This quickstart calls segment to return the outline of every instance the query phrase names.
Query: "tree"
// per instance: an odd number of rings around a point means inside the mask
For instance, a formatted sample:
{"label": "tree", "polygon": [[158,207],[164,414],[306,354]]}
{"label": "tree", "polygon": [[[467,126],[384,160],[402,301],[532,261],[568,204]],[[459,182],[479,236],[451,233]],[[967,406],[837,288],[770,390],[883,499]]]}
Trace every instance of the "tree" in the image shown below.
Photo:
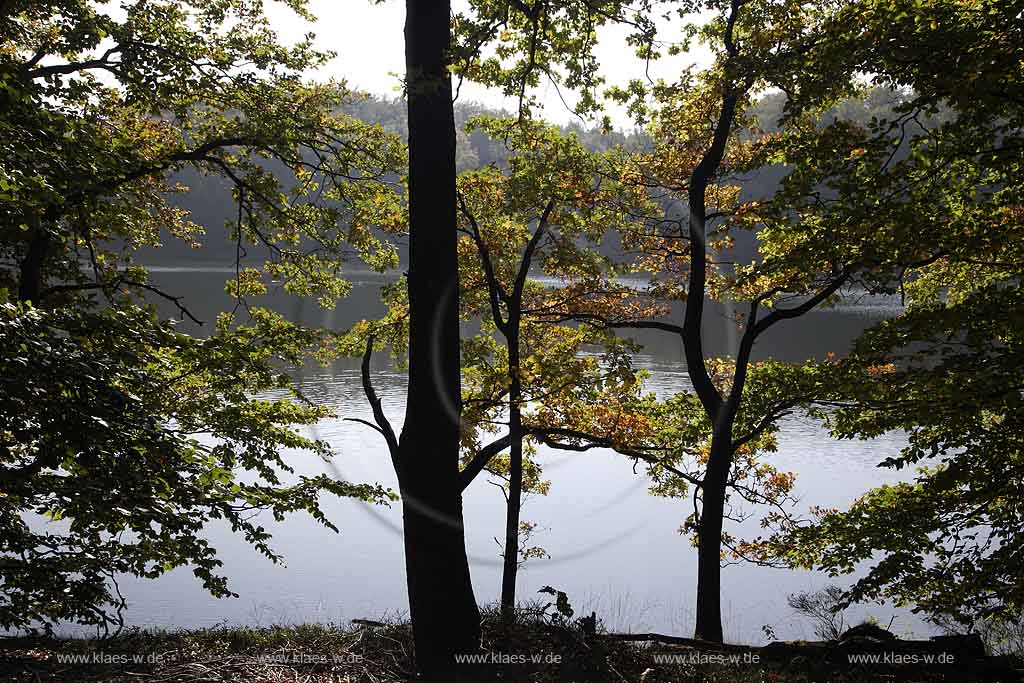
{"label": "tree", "polygon": [[[483,333],[463,355],[475,389],[465,398],[474,408],[463,426],[475,451],[478,431],[489,431],[507,410],[509,452],[506,466],[497,469],[507,479],[507,507],[501,604],[506,621],[513,616],[520,556],[521,512],[525,470],[533,489],[547,490],[539,479],[539,466],[523,454],[537,439],[557,447],[565,447],[557,437],[579,432],[573,421],[553,420],[564,404],[580,407],[585,414],[593,411],[601,398],[608,402],[639,386],[623,341],[589,327],[572,329],[557,324],[567,319],[566,310],[577,311],[576,301],[586,301],[588,310],[601,306],[608,310],[631,296],[628,287],[614,281],[616,271],[611,261],[596,250],[605,236],[625,221],[651,207],[644,191],[622,186],[601,175],[602,159],[586,151],[575,135],[563,136],[554,127],[530,121],[476,118],[468,124],[495,139],[503,138],[511,153],[507,172],[492,165],[459,175],[459,199],[464,311],[467,316],[484,318]],[[600,430],[586,436],[589,441],[619,437],[626,426],[607,418]],[[473,459],[466,464],[470,474],[483,466],[494,472],[497,459]],[[603,346],[603,359],[578,357],[587,347]],[[495,348],[491,333],[500,334],[504,348]],[[548,278],[547,283],[531,279],[531,272]]]}
{"label": "tree", "polygon": [[[465,79],[496,88],[517,101],[517,113],[520,118],[530,118],[538,107],[536,88],[542,84],[552,84],[562,96],[563,89],[577,93],[579,100],[571,105],[563,99],[563,103],[581,119],[602,112],[601,89],[605,84],[595,50],[598,31],[610,27],[624,27],[628,32],[626,41],[641,58],[654,59],[659,55],[655,42],[656,30],[654,9],[662,0],[640,0],[636,2],[621,0],[572,0],[557,2],[546,0],[470,0],[467,11],[456,14],[454,18],[453,70],[461,80]],[[606,116],[603,121],[606,133],[612,127]],[[493,50],[486,52],[481,48],[493,44]]]}
{"label": "tree", "polygon": [[[835,400],[818,413],[837,438],[869,438],[892,429],[908,433],[908,445],[879,464],[890,468],[919,467],[914,481],[872,489],[845,510],[816,510],[812,524],[785,526],[758,548],[767,556],[782,557],[795,566],[818,567],[838,576],[867,567],[843,600],[889,599],[912,606],[935,621],[969,626],[1018,619],[1024,594],[1019,568],[1022,520],[1018,492],[1021,482],[1022,271],[1021,148],[1024,113],[1021,106],[1020,3],[936,3],[917,8],[901,2],[871,2],[856,5],[836,18],[855,29],[834,33],[815,48],[839,69],[867,69],[882,83],[909,88],[908,98],[892,121],[875,123],[907,131],[908,157],[864,185],[855,199],[842,187],[839,204],[857,202],[871,208],[876,241],[889,250],[915,251],[920,267],[896,274],[884,287],[904,297],[906,311],[862,335],[849,358],[835,365]],[[803,158],[797,166],[810,182],[828,181],[836,171]],[[886,48],[899,40],[899,52]]]}
{"label": "tree", "polygon": [[[686,218],[654,218],[641,230],[631,224],[622,232],[625,247],[644,250],[651,256],[635,265],[638,270],[657,274],[648,294],[657,309],[664,311],[670,301],[687,300],[683,325],[643,317],[653,306],[642,304],[625,306],[610,316],[607,310],[562,310],[561,316],[608,329],[651,328],[679,335],[685,350],[688,372],[695,391],[654,407],[650,397],[631,402],[654,413],[648,424],[669,423],[661,434],[632,434],[633,444],[610,438],[602,443],[639,456],[650,464],[658,492],[681,495],[692,485],[702,510],[691,519],[700,548],[697,635],[720,641],[720,567],[722,528],[727,489],[754,501],[776,504],[786,500],[793,478],[755,460],[757,450],[771,448],[775,419],[793,403],[785,390],[815,382],[812,368],[785,368],[778,363],[760,373],[748,371],[755,337],[778,321],[800,315],[828,299],[849,277],[828,272],[816,279],[805,270],[791,280],[796,294],[809,293],[810,302],[757,319],[758,309],[780,297],[783,279],[752,295],[752,307],[736,365],[706,359],[701,340],[705,295],[724,292],[727,277],[709,275],[710,246],[726,246],[724,219],[739,209],[739,191],[728,175],[770,163],[741,131],[748,125],[751,94],[763,86],[789,87],[796,73],[792,66],[805,30],[819,26],[827,14],[790,3],[680,3],[679,12],[684,16],[705,6],[717,16],[703,26],[683,25],[684,43],[669,47],[669,53],[687,49],[691,37],[700,36],[716,51],[717,62],[703,74],[684,73],[679,83],[648,88],[640,79],[610,93],[637,114],[645,114],[648,93],[656,96],[655,150],[638,161],[627,157],[620,164],[618,179],[663,195],[682,194],[686,204]],[[581,91],[577,112],[592,113],[601,108],[595,94],[602,84],[593,54],[593,31],[609,23],[629,25],[629,41],[646,59],[656,59],[663,44],[656,41],[652,2],[632,8],[618,2],[557,5],[539,1],[530,5],[515,3],[516,13],[496,3],[478,3],[476,21],[459,21],[464,51],[473,56],[473,38],[500,33],[502,44],[493,59],[466,62],[466,77],[500,86],[519,98],[521,119],[535,103],[529,90],[543,78]],[[764,401],[751,401],[740,410],[749,374],[775,389]],[[585,449],[602,441],[586,439],[587,429],[563,441]],[[848,85],[813,94],[816,102],[854,90]],[[687,458],[697,471],[678,467]],[[743,467],[732,469],[737,458]]]}
{"label": "tree", "polygon": [[[225,285],[241,304],[275,278],[291,294],[319,296],[331,305],[347,290],[342,263],[353,254],[380,269],[395,261],[395,251],[377,237],[405,221],[392,178],[404,165],[399,140],[335,111],[355,95],[337,83],[305,84],[299,75],[327,59],[304,42],[290,49],[278,45],[258,2],[128,2],[120,13],[84,0],[45,2],[6,1],[0,8],[0,129],[0,282],[3,406],[0,422],[0,504],[4,509],[0,547],[0,625],[21,629],[70,619],[103,627],[119,624],[115,573],[152,577],[188,564],[208,589],[218,596],[231,595],[213,548],[199,534],[208,520],[223,519],[272,560],[278,558],[253,513],[305,510],[330,527],[318,506],[324,492],[387,503],[392,494],[380,487],[293,475],[286,449],[328,458],[329,445],[297,435],[294,426],[314,423],[329,413],[301,399],[286,371],[305,361],[324,342],[324,334],[292,325],[273,313],[246,306],[245,320],[222,314],[205,340],[184,335],[157,316],[147,299],[166,298],[195,323],[186,301],[151,284],[133,257],[139,248],[177,238],[201,247],[203,229],[168,201],[184,189],[172,177],[185,168],[226,179],[234,190],[239,216],[226,233],[237,252],[236,276]],[[285,390],[285,399],[265,399],[268,390]],[[39,525],[41,515],[67,526]],[[306,17],[303,2],[288,5]]]}
{"label": "tree", "polygon": [[[462,387],[460,492],[485,472],[502,479],[507,508],[501,605],[507,621],[514,616],[516,571],[526,558],[543,554],[543,549],[523,546],[534,525],[520,519],[522,496],[527,493],[547,493],[541,466],[532,456],[537,442],[578,451],[623,440],[622,434],[636,427],[618,406],[639,391],[640,381],[630,362],[631,343],[591,327],[561,325],[577,301],[586,302],[587,310],[611,309],[632,297],[632,289],[614,280],[616,273],[611,260],[597,249],[612,227],[651,207],[645,191],[621,185],[601,175],[604,159],[585,150],[575,135],[564,135],[556,127],[530,120],[477,117],[467,121],[467,129],[495,141],[503,140],[509,155],[504,170],[495,165],[465,171],[458,176],[460,311],[463,322],[480,325],[480,332],[461,341]],[[340,341],[339,353],[363,356],[363,387],[375,417],[372,426],[384,437],[393,455],[397,452],[392,427],[382,412],[370,377],[369,362],[374,348],[389,347],[398,364],[406,363],[410,332],[407,287],[402,282],[383,288],[388,311],[382,319],[357,323]]]}
{"label": "tree", "polygon": [[461,399],[459,344],[459,284],[456,224],[456,139],[449,68],[451,33],[450,3],[407,0],[407,16],[405,28],[409,133],[409,226],[408,319],[409,378],[405,422],[397,447],[396,465],[402,494],[407,576],[418,672],[427,680],[452,680],[455,653],[478,650],[480,635],[479,615],[471,583],[464,539],[461,490],[458,485]]}
{"label": "tree", "polygon": [[846,630],[846,623],[843,608],[844,591],[841,587],[830,584],[821,589],[813,592],[805,591],[787,595],[787,606],[796,613],[811,619],[814,627],[815,634],[819,639],[827,641],[838,641]]}
{"label": "tree", "polygon": [[[455,653],[472,651],[479,646],[479,615],[473,595],[465,549],[459,469],[459,431],[461,400],[459,361],[459,285],[456,222],[456,140],[450,71],[483,82],[508,79],[494,73],[475,73],[484,45],[495,39],[499,27],[513,15],[528,16],[534,43],[538,40],[541,5],[531,8],[521,3],[483,3],[475,9],[480,25],[460,15],[452,19],[449,2],[435,3],[407,0],[406,50],[409,145],[409,268],[407,276],[409,384],[405,423],[398,441],[379,407],[366,369],[373,349],[373,336],[367,338],[364,360],[364,387],[374,411],[375,425],[386,438],[394,460],[403,496],[407,570],[418,672],[427,679],[451,680]],[[452,23],[459,27],[459,40],[453,40]],[[467,26],[472,37],[463,42]]]}
{"label": "tree", "polygon": [[201,533],[210,520],[224,520],[267,558],[279,562],[269,534],[252,513],[265,509],[279,521],[288,512],[306,511],[331,530],[337,528],[318,508],[323,493],[387,503],[392,496],[384,488],[333,480],[327,476],[295,476],[283,448],[326,459],[334,455],[330,445],[301,436],[293,427],[318,423],[329,411],[287,400],[254,400],[248,396],[290,386],[288,378],[272,368],[275,357],[301,363],[306,348],[315,342],[315,333],[296,331],[270,314],[258,314],[252,326],[228,329],[227,322],[206,340],[180,333],[140,309],[113,309],[85,314],[75,309],[25,309],[5,302],[0,329],[3,357],[0,491],[3,593],[0,602],[0,623],[6,628],[31,629],[70,620],[105,630],[123,625],[121,610],[127,605],[117,590],[117,574],[154,578],[174,568],[188,566],[215,597],[233,596],[226,578],[217,573],[221,562]]}
{"label": "tree", "polygon": [[[813,368],[771,363],[752,365],[751,357],[757,336],[784,319],[800,316],[828,299],[846,281],[846,277],[781,277],[766,287],[741,289],[746,280],[744,270],[718,268],[716,253],[728,247],[731,222],[746,214],[734,176],[758,168],[761,136],[740,134],[755,123],[746,114],[756,88],[782,81],[790,73],[781,69],[793,48],[783,38],[796,24],[813,22],[816,13],[783,3],[708,3],[717,16],[702,27],[690,29],[715,50],[716,63],[702,74],[685,74],[679,83],[655,87],[656,105],[650,132],[654,145],[650,154],[625,160],[620,171],[623,178],[683,199],[682,215],[671,213],[637,230],[623,232],[624,246],[642,252],[635,269],[655,274],[645,295],[665,306],[673,301],[685,302],[681,325],[662,318],[636,318],[629,315],[577,317],[598,326],[622,329],[655,329],[680,337],[691,388],[654,407],[651,422],[665,426],[653,441],[669,454],[649,465],[657,494],[683,496],[692,491],[695,509],[683,529],[693,532],[698,550],[698,581],[695,631],[698,638],[721,641],[720,568],[722,545],[734,542],[723,530],[729,492],[752,503],[765,503],[783,509],[794,479],[757,459],[757,452],[774,449],[775,420],[799,399],[793,392],[814,382]],[[709,358],[701,343],[707,296],[750,301],[748,314],[736,318],[744,324],[735,361]],[[778,308],[759,319],[761,305],[776,303],[783,291],[810,296],[799,306]],[[612,92],[623,103],[647,91],[637,82],[628,89]],[[644,105],[637,100],[631,109],[642,113]]]}
{"label": "tree", "polygon": [[[776,325],[827,305],[849,287],[887,293],[950,257],[941,231],[964,214],[963,204],[989,194],[984,187],[1012,187],[1002,166],[996,175],[974,172],[959,180],[938,168],[962,171],[961,162],[1017,128],[994,124],[1006,108],[994,107],[973,121],[982,137],[961,138],[959,148],[945,148],[932,136],[946,124],[938,103],[953,95],[947,73],[925,57],[938,41],[933,33],[916,45],[922,76],[908,76],[908,52],[892,53],[881,36],[900,40],[918,20],[904,5],[847,3],[812,8],[792,2],[708,3],[715,17],[688,32],[710,43],[716,59],[706,71],[686,73],[678,83],[645,87],[640,81],[611,94],[637,113],[650,116],[653,152],[623,164],[622,175],[678,198],[683,209],[622,237],[625,244],[644,253],[637,269],[655,274],[646,294],[656,301],[685,303],[680,322],[627,316],[576,316],[597,326],[621,329],[651,328],[677,336],[683,345],[691,388],[654,408],[651,423],[665,425],[662,435],[652,437],[672,454],[650,465],[657,493],[680,496],[692,492],[696,510],[683,528],[693,532],[698,550],[696,636],[721,641],[720,589],[723,546],[736,557],[765,561],[769,557],[723,531],[723,520],[736,518],[738,500],[771,506],[764,523],[795,524],[786,506],[794,478],[773,468],[757,455],[772,451],[779,418],[792,411],[835,403],[840,391],[878,373],[875,363],[753,361],[757,338]],[[916,87],[888,115],[862,122],[824,115],[870,82],[888,88]],[[701,342],[707,296],[746,311],[735,316],[738,342],[734,359],[710,359]],[[979,39],[957,31],[956,47],[971,55],[964,69],[1009,68],[1009,59],[993,47],[1005,38],[1005,29],[984,31]],[[777,88],[787,96],[782,118],[761,130],[752,116],[755,94],[765,88]],[[955,25],[960,10],[972,16],[971,26],[1012,16],[1006,7],[987,13],[936,5],[930,19],[933,26]],[[740,178],[783,166],[782,186],[766,196],[742,196]],[[732,263],[727,255],[735,233],[755,231],[760,251],[751,263]],[[1004,150],[994,156],[1008,164]]]}

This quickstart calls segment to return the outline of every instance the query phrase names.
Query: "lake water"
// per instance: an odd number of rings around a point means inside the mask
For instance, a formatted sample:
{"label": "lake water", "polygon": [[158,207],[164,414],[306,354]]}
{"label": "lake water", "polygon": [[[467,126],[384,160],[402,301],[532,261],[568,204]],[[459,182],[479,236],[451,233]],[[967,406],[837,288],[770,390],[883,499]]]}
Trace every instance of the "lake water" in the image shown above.
{"label": "lake water", "polygon": [[[691,633],[697,553],[677,531],[689,511],[689,502],[650,497],[645,476],[634,474],[630,461],[607,451],[570,453],[541,449],[541,459],[552,486],[549,496],[528,498],[523,517],[542,526],[533,540],[550,554],[550,559],[528,561],[520,574],[519,599],[533,599],[546,584],[567,592],[578,612],[595,611],[612,630],[655,630],[685,635]],[[266,524],[288,564],[273,565],[222,526],[208,529],[238,599],[216,600],[207,595],[186,568],[153,581],[123,580],[120,585],[129,603],[128,624],[155,627],[200,627],[224,623],[265,625],[306,621],[334,622],[403,614],[407,608],[401,533],[401,503],[386,508],[332,498],[324,510],[342,531],[336,535],[302,514]],[[874,485],[908,476],[880,469],[875,464],[900,450],[905,438],[897,433],[870,441],[834,442],[812,421],[793,417],[783,423],[778,453],[769,456],[779,469],[796,472],[801,509],[811,505],[843,506]],[[723,570],[723,597],[726,638],[735,641],[761,642],[763,625],[771,625],[780,638],[813,637],[811,626],[791,613],[784,602],[790,592],[818,589],[831,581],[822,574],[736,565]],[[759,342],[756,356],[795,360],[844,353],[857,332],[898,311],[898,300],[859,298],[778,326]],[[324,471],[358,482],[377,482],[398,489],[381,437],[363,425],[338,419],[322,422],[313,432],[333,444],[339,456],[329,465],[295,454],[296,469],[310,473]],[[504,502],[500,490],[481,479],[472,484],[465,497],[466,532],[476,596],[481,603],[498,600],[501,568],[497,541],[504,529]],[[376,295],[384,277],[355,275],[353,293],[332,312],[276,294],[261,302],[300,320],[339,328],[383,312]],[[207,320],[232,305],[222,290],[227,270],[163,267],[152,274],[155,282],[175,295],[183,295],[197,317]],[[369,417],[355,361],[304,373],[300,380],[308,396],[336,408],[339,417]],[[642,337],[646,345],[636,364],[650,371],[650,388],[666,395],[686,387],[681,348],[673,337],[654,333]],[[405,380],[381,356],[375,359],[375,386],[394,425],[402,425]],[[898,633],[926,633],[927,627],[910,613],[879,604],[851,609],[850,618],[872,615]],[[705,343],[714,353],[727,353],[735,341],[722,310],[711,309]]]}

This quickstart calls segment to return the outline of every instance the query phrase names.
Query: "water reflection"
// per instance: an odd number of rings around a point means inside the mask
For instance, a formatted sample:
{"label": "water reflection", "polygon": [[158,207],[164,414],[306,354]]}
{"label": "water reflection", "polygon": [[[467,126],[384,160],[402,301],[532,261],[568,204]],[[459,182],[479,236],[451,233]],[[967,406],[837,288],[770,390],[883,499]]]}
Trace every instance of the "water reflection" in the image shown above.
{"label": "water reflection", "polygon": [[[689,502],[649,497],[645,477],[634,474],[631,461],[607,451],[570,453],[541,448],[540,456],[552,485],[551,496],[527,498],[523,519],[539,522],[542,530],[535,539],[552,557],[528,562],[521,573],[520,597],[530,599],[545,584],[568,592],[580,611],[596,610],[614,628],[657,629],[683,633],[689,630],[695,580],[695,552],[677,530],[689,510]],[[131,581],[122,587],[130,602],[129,622],[153,626],[202,626],[220,622],[264,624],[313,620],[330,621],[403,613],[407,609],[400,525],[401,504],[378,509],[353,501],[330,500],[324,508],[342,530],[337,535],[300,516],[266,524],[289,565],[273,566],[224,528],[211,528],[208,534],[220,551],[238,600],[214,600],[203,592],[188,571],[178,570],[156,581]],[[897,476],[875,465],[903,445],[903,435],[894,434],[870,441],[833,441],[811,420],[786,417],[772,462],[783,471],[795,471],[801,505],[843,506],[866,489]],[[335,472],[352,481],[377,482],[398,489],[385,447],[377,432],[344,418],[371,418],[362,393],[357,360],[306,370],[299,379],[306,396],[336,409],[339,418],[321,422],[314,433],[332,444],[338,455],[333,465],[293,455],[298,470],[304,473]],[[772,625],[780,637],[810,637],[807,625],[794,621],[784,604],[787,593],[823,586],[829,580],[820,574],[734,566],[723,571],[726,636],[733,640],[760,641],[762,624]],[[793,361],[845,353],[851,339],[863,329],[898,310],[898,300],[863,298],[774,327],[760,342],[755,355]],[[465,514],[475,589],[481,602],[497,600],[500,582],[499,542],[504,526],[503,496],[496,488],[477,480],[466,493]],[[387,277],[357,273],[352,294],[332,313],[274,292],[258,302],[311,324],[324,324],[340,329],[384,312],[376,293]],[[158,285],[176,295],[186,295],[199,319],[213,320],[217,312],[232,308],[222,286],[231,270],[160,269],[152,275]],[[650,388],[664,395],[687,388],[679,340],[654,331],[636,336],[645,345],[635,364],[650,371]],[[397,429],[402,423],[405,379],[381,353],[374,358],[374,382],[386,413]],[[705,344],[713,353],[728,353],[733,334],[722,309],[711,306],[709,319],[723,322],[706,326]],[[908,613],[877,607],[855,610],[851,617],[871,613],[886,623],[895,612],[894,630],[923,632],[925,627]],[[202,330],[183,322],[182,329],[202,334]]]}

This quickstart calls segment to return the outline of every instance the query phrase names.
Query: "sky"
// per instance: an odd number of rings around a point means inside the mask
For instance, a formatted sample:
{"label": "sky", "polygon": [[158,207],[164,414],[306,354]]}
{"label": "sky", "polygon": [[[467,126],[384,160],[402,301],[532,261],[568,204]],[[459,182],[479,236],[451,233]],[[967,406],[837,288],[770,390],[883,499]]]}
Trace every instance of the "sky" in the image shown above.
{"label": "sky", "polygon": [[[405,3],[400,0],[388,0],[376,6],[368,0],[310,0],[309,7],[319,20],[311,25],[280,4],[268,4],[267,11],[282,39],[288,43],[297,40],[310,30],[317,34],[317,47],[334,51],[338,56],[316,78],[332,77],[346,80],[351,87],[379,95],[393,97],[398,95],[399,78],[404,71],[403,29],[405,18]],[[600,32],[597,52],[608,84],[625,84],[632,78],[644,77],[645,65],[624,42],[626,27],[610,27]],[[673,80],[683,66],[694,63],[703,64],[709,60],[707,49],[699,48],[695,52],[654,62],[650,72],[652,77]],[[555,88],[549,84],[539,91],[544,118],[562,124],[578,119],[561,101]],[[497,108],[515,109],[515,102],[506,98],[499,92],[473,84],[464,84],[459,100],[479,102]],[[621,109],[609,109],[616,127],[629,127],[629,119]],[[453,0],[453,8],[456,12],[465,8],[465,0]],[[563,90],[563,94],[571,104],[575,99]]]}

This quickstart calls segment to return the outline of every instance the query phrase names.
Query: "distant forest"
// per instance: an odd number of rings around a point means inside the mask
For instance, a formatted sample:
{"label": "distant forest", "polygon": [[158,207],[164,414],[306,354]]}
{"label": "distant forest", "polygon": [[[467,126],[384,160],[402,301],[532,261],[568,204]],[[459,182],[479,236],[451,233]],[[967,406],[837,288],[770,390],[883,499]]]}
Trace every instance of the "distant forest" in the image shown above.
{"label": "distant forest", "polygon": [[[189,211],[194,222],[204,227],[209,235],[215,236],[235,217],[237,209],[231,195],[229,183],[220,177],[206,177],[193,170],[188,170],[177,175],[175,179],[189,190],[171,201]],[[495,164],[502,166],[508,162],[509,153],[502,141],[493,139],[480,130],[467,131],[467,120],[478,115],[511,115],[476,103],[456,103],[455,115],[458,134],[457,163],[459,171]],[[236,258],[236,247],[227,239],[206,241],[200,250],[182,241],[170,239],[160,247],[138,250],[138,261],[146,265],[163,266],[193,264],[212,266],[233,266]],[[882,88],[872,88],[862,99],[848,100],[828,113],[822,120],[823,125],[839,119],[865,123],[873,117],[884,117],[904,98],[903,94]],[[401,98],[387,99],[368,94],[366,98],[347,107],[346,112],[365,122],[379,124],[386,130],[403,136],[407,135],[406,104]],[[649,144],[646,135],[640,130],[603,132],[598,126],[586,127],[574,121],[562,129],[576,135],[589,151],[602,151],[618,146],[643,149]],[[737,180],[742,186],[744,199],[755,199],[775,192],[786,171],[784,167],[775,167]],[[755,110],[761,128],[769,132],[776,129],[776,123],[783,114],[785,95],[779,93],[763,96]],[[755,236],[737,232],[735,248],[729,258],[747,264],[755,258]],[[606,255],[617,256],[618,245],[613,238],[602,246]],[[402,244],[400,250],[401,264],[406,264],[406,254]],[[666,206],[666,213],[673,213],[678,207]]]}

